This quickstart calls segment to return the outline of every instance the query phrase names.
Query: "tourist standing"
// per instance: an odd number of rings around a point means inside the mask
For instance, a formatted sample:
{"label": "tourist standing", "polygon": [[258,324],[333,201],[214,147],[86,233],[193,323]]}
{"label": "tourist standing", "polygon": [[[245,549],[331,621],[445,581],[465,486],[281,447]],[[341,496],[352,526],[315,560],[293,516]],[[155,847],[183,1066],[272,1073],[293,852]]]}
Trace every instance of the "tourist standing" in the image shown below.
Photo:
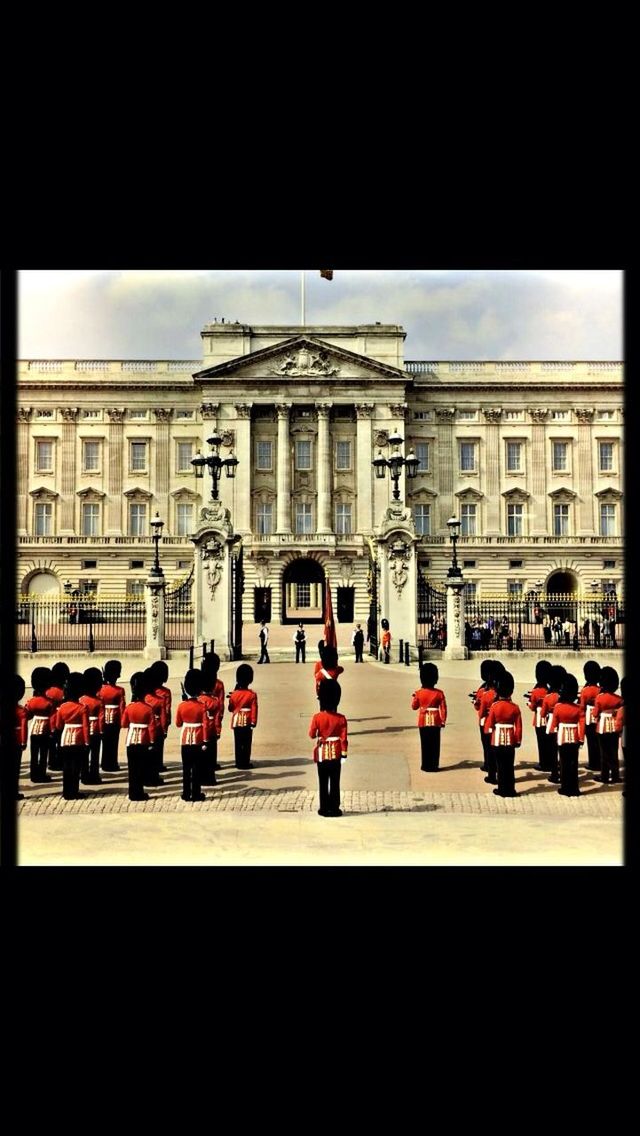
{"label": "tourist standing", "polygon": [[260,627],[259,636],[261,647],[261,651],[258,663],[270,663],[270,660],[267,648],[269,635],[269,627],[263,620]]}

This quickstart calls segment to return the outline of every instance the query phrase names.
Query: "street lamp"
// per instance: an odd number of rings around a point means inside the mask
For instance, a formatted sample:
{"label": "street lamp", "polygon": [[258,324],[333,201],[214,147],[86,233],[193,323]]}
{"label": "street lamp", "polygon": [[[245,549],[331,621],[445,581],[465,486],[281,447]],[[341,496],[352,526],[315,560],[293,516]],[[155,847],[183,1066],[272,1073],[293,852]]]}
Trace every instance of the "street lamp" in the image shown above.
{"label": "street lamp", "polygon": [[223,440],[222,436],[215,432],[206,440],[212,451],[207,457],[198,450],[191,462],[194,468],[196,478],[201,479],[204,475],[204,469],[207,465],[212,478],[211,499],[215,501],[219,500],[218,485],[224,467],[229,478],[234,478],[238,460],[232,453],[225,459],[219,457],[218,450]]}
{"label": "street lamp", "polygon": [[372,462],[377,479],[384,479],[388,467],[393,485],[393,500],[399,500],[400,496],[398,485],[403,465],[405,467],[409,478],[414,479],[418,473],[419,460],[411,449],[406,457],[401,454],[399,448],[405,439],[396,431],[388,435],[388,442],[393,448],[389,458],[385,458],[380,450],[377,457]]}
{"label": "street lamp", "polygon": [[154,564],[150,571],[150,576],[159,577],[163,577],[163,572],[160,566],[159,559],[159,544],[162,537],[162,531],[164,524],[157,511],[155,517],[150,522],[153,531],[151,536],[155,546],[155,553]]}
{"label": "street lamp", "polygon": [[456,544],[459,537],[459,530],[461,522],[453,516],[448,519],[447,524],[450,534],[450,538],[453,546],[452,557],[452,563],[447,574],[448,577],[458,577],[462,576],[462,572],[458,565],[456,551]]}

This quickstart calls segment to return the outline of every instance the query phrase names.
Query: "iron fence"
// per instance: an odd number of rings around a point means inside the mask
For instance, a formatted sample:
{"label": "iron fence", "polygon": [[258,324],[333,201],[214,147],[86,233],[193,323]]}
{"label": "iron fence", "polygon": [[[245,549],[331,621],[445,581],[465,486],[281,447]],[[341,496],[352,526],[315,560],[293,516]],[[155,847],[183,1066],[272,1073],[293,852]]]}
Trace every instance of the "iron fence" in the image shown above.
{"label": "iron fence", "polygon": [[135,650],[145,647],[145,604],[143,599],[126,600],[82,597],[58,599],[23,597],[18,601],[16,609],[17,639],[17,650],[40,652]]}
{"label": "iron fence", "polygon": [[582,597],[576,594],[545,593],[522,597],[502,596],[465,597],[465,643],[470,650],[527,650],[550,651],[557,649],[589,650],[625,648],[625,618],[624,605],[618,601],[603,601],[601,597]]}
{"label": "iron fence", "polygon": [[446,593],[444,589],[438,588],[431,584],[423,574],[419,571],[417,589],[417,645],[421,654],[421,649],[443,649],[446,645]]}
{"label": "iron fence", "polygon": [[194,613],[192,596],[193,576],[193,566],[188,576],[177,588],[165,591],[165,644],[167,649],[180,650],[187,650],[192,646],[194,631]]}

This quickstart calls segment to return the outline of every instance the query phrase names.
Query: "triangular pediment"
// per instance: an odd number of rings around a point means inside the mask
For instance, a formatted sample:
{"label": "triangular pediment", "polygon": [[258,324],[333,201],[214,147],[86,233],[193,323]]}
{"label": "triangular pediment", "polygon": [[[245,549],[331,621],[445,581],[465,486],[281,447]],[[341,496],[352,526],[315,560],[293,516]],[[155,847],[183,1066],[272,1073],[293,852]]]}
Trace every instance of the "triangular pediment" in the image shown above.
{"label": "triangular pediment", "polygon": [[396,379],[406,385],[407,377],[404,371],[319,339],[302,335],[199,371],[192,376],[197,380],[229,378],[281,380],[331,381],[360,380],[374,378]]}

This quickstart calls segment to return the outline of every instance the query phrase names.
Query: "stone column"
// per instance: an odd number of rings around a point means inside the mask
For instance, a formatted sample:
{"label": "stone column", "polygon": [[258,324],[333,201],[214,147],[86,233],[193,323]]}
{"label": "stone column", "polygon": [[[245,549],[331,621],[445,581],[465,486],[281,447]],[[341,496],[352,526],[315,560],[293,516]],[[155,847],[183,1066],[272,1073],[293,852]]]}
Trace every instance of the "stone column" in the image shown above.
{"label": "stone column", "polygon": [[574,485],[577,490],[579,499],[579,507],[576,531],[576,535],[595,535],[593,500],[594,489],[592,455],[592,439],[591,426],[594,415],[594,408],[580,408],[575,411],[578,421],[577,470],[577,485],[574,480]]}
{"label": "stone column", "polygon": [[321,533],[331,533],[333,529],[331,513],[331,461],[329,427],[329,417],[331,404],[316,404],[318,423],[317,450],[317,509],[316,532]]}
{"label": "stone column", "polygon": [[236,435],[235,454],[239,463],[236,468],[234,529],[241,534],[248,535],[251,531],[251,484],[252,464],[251,423],[251,404],[242,403],[235,404],[236,416]]}
{"label": "stone column", "polygon": [[506,531],[501,518],[500,471],[499,425],[502,415],[502,408],[488,408],[483,411],[486,423],[486,476],[485,480],[486,494],[486,505],[485,534],[489,536],[500,535]]}
{"label": "stone column", "polygon": [[447,644],[443,654],[445,659],[451,660],[469,659],[469,652],[465,644],[465,611],[464,580],[462,576],[457,577],[449,577],[445,580],[447,595]]}
{"label": "stone column", "polygon": [[18,407],[17,412],[16,467],[17,498],[16,505],[16,518],[18,535],[26,535],[30,526],[28,504],[28,458],[29,436],[29,423],[32,412],[31,408]]}
{"label": "stone column", "polygon": [[372,482],[373,472],[372,461],[373,457],[372,446],[372,415],[374,408],[374,403],[356,404],[357,424],[356,456],[357,480],[357,533],[368,533],[372,531]]}
{"label": "stone column", "polygon": [[75,518],[76,462],[75,458],[76,444],[76,430],[75,425],[78,412],[78,408],[62,408],[63,423],[62,428],[60,489],[60,509],[58,529],[58,535],[75,535]]}
{"label": "stone column", "polygon": [[549,409],[543,408],[530,408],[529,413],[532,420],[531,461],[531,481],[532,509],[530,535],[538,536],[547,534],[547,508],[546,491],[547,487],[546,472],[548,457],[545,424]]}
{"label": "stone column", "polygon": [[229,510],[219,502],[211,502],[200,510],[201,525],[191,538],[195,546],[194,573],[194,597],[195,603],[194,646],[215,639],[215,649],[223,661],[229,661],[233,658],[231,616],[231,548],[239,538],[234,535]]}
{"label": "stone column", "polygon": [[448,532],[446,525],[447,521],[453,512],[453,463],[454,459],[453,446],[453,429],[454,409],[440,407],[436,407],[435,412],[438,428],[437,438],[438,462],[439,521],[438,528],[443,532]]}
{"label": "stone column", "polygon": [[[392,662],[398,658],[399,639],[410,645],[410,657],[417,658],[416,636],[417,620],[417,588],[415,544],[415,536],[403,529],[390,530],[379,542],[379,562],[381,566],[379,596],[381,617],[389,620],[392,643]],[[397,513],[400,518],[405,512],[396,504]]]}
{"label": "stone column", "polygon": [[276,534],[291,534],[291,467],[289,425],[290,404],[276,404],[278,419],[277,468],[277,517]]}
{"label": "stone column", "polygon": [[107,451],[105,458],[107,473],[107,493],[108,499],[107,518],[105,535],[123,535],[122,518],[123,468],[123,458],[124,435],[123,428],[124,410],[117,408],[106,409],[110,424],[108,430]]}
{"label": "stone column", "polygon": [[155,492],[155,507],[167,525],[168,532],[172,533],[172,520],[169,513],[170,455],[170,444],[169,435],[172,410],[165,408],[154,408],[156,423],[156,429]]}
{"label": "stone column", "polygon": [[150,575],[145,582],[146,632],[146,639],[143,657],[150,660],[164,659],[167,655],[165,644],[165,576],[156,576]]}

